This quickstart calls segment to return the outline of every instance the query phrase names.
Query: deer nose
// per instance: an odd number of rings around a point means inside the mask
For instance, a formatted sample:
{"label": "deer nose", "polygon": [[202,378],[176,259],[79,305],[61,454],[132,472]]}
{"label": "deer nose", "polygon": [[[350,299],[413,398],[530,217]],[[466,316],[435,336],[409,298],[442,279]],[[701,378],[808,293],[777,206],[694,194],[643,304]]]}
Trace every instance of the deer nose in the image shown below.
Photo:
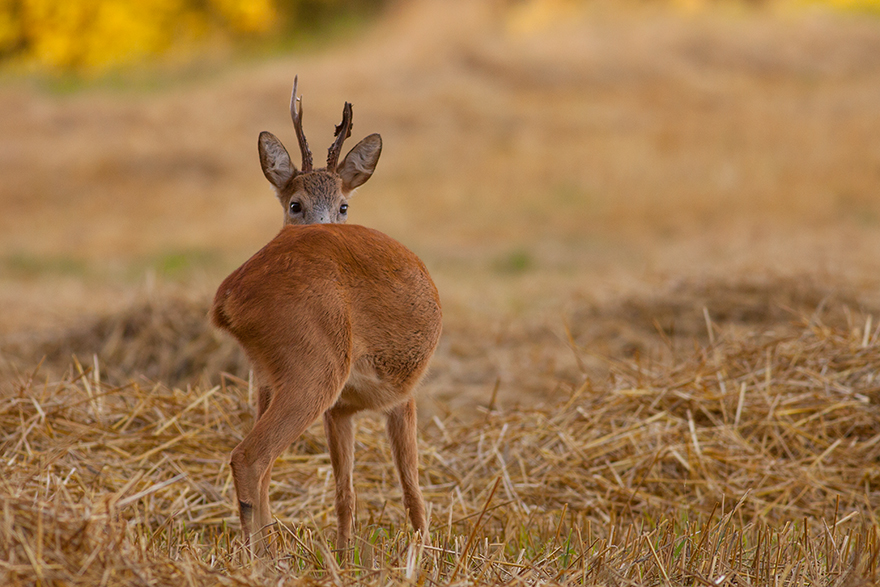
{"label": "deer nose", "polygon": [[316,212],[313,221],[314,224],[328,224],[333,222],[332,218],[328,210],[320,210]]}

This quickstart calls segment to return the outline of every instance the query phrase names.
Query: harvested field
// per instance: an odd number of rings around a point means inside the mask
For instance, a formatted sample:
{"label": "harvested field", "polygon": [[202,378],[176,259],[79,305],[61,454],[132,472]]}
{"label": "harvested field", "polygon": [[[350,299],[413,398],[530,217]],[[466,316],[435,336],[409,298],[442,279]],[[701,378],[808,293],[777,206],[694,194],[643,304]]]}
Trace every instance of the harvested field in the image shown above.
{"label": "harvested field", "polygon": [[[110,584],[259,584],[281,571],[284,585],[299,576],[336,584],[420,581],[467,584],[870,584],[876,578],[880,535],[875,517],[880,482],[880,330],[857,302],[806,288],[803,282],[786,292],[784,281],[740,287],[715,300],[706,291],[724,291],[720,284],[689,290],[680,284],[652,299],[625,300],[610,308],[586,308],[571,324],[589,324],[601,332],[592,338],[571,328],[574,369],[568,373],[527,374],[553,355],[536,332],[498,339],[504,353],[520,362],[510,379],[524,378],[514,395],[493,393],[478,358],[460,349],[473,333],[451,331],[422,394],[422,483],[431,510],[433,535],[429,545],[411,545],[382,423],[372,416],[358,420],[357,477],[359,538],[348,564],[339,567],[330,548],[333,525],[332,474],[320,424],[313,427],[275,464],[271,500],[278,516],[275,538],[281,555],[259,571],[242,565],[228,453],[252,426],[253,391],[244,378],[224,373],[217,381],[199,383],[196,375],[217,371],[222,361],[246,374],[227,341],[218,341],[199,320],[205,309],[180,303],[136,307],[130,314],[100,320],[47,355],[46,369],[64,374],[62,356],[91,342],[113,367],[100,362],[67,364],[66,375],[47,377],[39,370],[6,380],[13,383],[1,401],[3,478],[3,558],[8,583]],[[467,388],[468,381],[483,381],[483,395],[467,401],[480,404],[467,411],[443,401],[450,389]],[[619,340],[624,350],[603,356],[604,370],[591,368],[592,344]],[[189,365],[193,386],[168,386],[163,377],[183,383],[181,365]],[[154,370],[157,380],[125,380],[121,374]],[[141,349],[140,363],[126,363],[125,349]],[[669,300],[692,300],[687,310],[670,311]],[[663,320],[683,325],[679,331],[651,329]],[[631,332],[608,335],[612,325],[626,325]],[[696,319],[705,333],[685,327]]]}
{"label": "harvested field", "polygon": [[[420,398],[422,412],[432,414],[486,403],[487,395],[497,383],[496,401],[504,405],[532,405],[560,386],[578,386],[585,377],[600,381],[610,376],[609,363],[616,360],[671,361],[710,341],[706,318],[733,338],[767,332],[772,336],[790,335],[812,319],[837,329],[862,327],[867,316],[880,314],[877,296],[842,281],[830,286],[808,275],[788,278],[770,277],[670,282],[654,291],[606,301],[577,299],[553,320],[541,315],[470,323],[447,320],[442,340]],[[247,380],[250,367],[235,342],[212,328],[207,321],[208,299],[193,300],[178,292],[141,300],[120,311],[87,319],[73,326],[53,331],[20,333],[2,340],[0,370],[10,381],[23,375],[22,366],[39,366],[41,374],[58,380],[70,370],[72,356],[88,364],[98,359],[108,383],[123,386],[133,377],[180,387],[218,384],[221,372]]]}
{"label": "harvested field", "polygon": [[[880,22],[872,17],[730,6],[684,15],[649,5],[623,10],[606,1],[525,21],[524,10],[541,2],[426,1],[401,6],[336,47],[225,67],[142,87],[90,86],[58,93],[29,80],[2,79],[0,90],[0,379],[0,585],[762,585],[874,585],[880,563],[880,282]],[[380,417],[358,419],[355,477],[358,502],[354,549],[334,554],[333,480],[323,432],[316,424],[276,462],[270,487],[277,555],[261,564],[243,561],[228,454],[254,424],[249,367],[236,346],[207,325],[208,302],[221,279],[276,233],[280,212],[257,166],[256,135],[268,129],[293,146],[286,102],[293,73],[298,73],[307,105],[306,131],[316,153],[328,142],[343,100],[355,103],[354,139],[378,130],[386,143],[376,174],[352,202],[352,222],[378,227],[418,252],[436,278],[444,306],[444,336],[419,396],[421,479],[431,516],[431,538],[424,545],[412,542]]]}
{"label": "harvested field", "polygon": [[877,327],[839,329],[809,319],[797,330],[728,336],[725,328],[713,329],[713,342],[664,365],[615,360],[608,380],[562,389],[553,400],[528,408],[497,410],[487,406],[464,420],[453,413],[422,423],[422,485],[432,513],[432,541],[422,546],[410,543],[382,424],[372,417],[359,419],[356,473],[359,503],[357,541],[348,564],[339,567],[327,544],[332,525],[332,475],[320,425],[313,428],[275,463],[271,500],[279,516],[274,533],[281,554],[264,568],[241,566],[228,453],[253,424],[248,382],[226,375],[217,386],[182,389],[133,381],[121,386],[104,383],[99,367],[76,364],[62,380],[26,378],[0,404],[3,431],[3,569],[8,583],[83,584],[229,584],[296,583],[298,576],[335,584],[419,581],[446,584],[538,583],[543,584],[871,584],[876,578],[880,540],[875,513],[880,475],[880,386],[875,378],[880,349]]}

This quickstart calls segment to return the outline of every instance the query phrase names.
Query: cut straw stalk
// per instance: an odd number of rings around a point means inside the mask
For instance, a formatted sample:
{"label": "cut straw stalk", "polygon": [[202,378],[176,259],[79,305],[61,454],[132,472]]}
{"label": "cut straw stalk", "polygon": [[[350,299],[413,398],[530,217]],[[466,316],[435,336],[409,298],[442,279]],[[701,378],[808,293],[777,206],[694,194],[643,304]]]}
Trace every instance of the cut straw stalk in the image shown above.
{"label": "cut straw stalk", "polygon": [[[713,582],[717,580],[770,584],[777,578],[832,584],[848,576],[871,577],[879,552],[874,516],[879,502],[871,464],[880,460],[880,417],[876,403],[858,398],[871,393],[880,348],[863,345],[863,331],[810,327],[786,336],[732,335],[717,327],[715,346],[648,369],[621,361],[614,365],[615,380],[582,385],[561,403],[480,414],[480,427],[451,415],[423,423],[421,479],[435,519],[449,522],[418,555],[405,538],[406,517],[399,504],[383,426],[372,417],[360,420],[355,478],[359,495],[359,534],[383,537],[370,543],[369,564],[344,566],[326,575],[328,529],[332,524],[332,483],[320,425],[311,429],[275,463],[271,487],[274,514],[287,522],[276,535],[288,552],[270,564],[334,583],[399,581],[415,576],[426,583],[467,580],[477,585],[554,577],[560,583]],[[25,380],[15,392],[0,396],[1,460],[12,465],[2,479],[3,520],[0,524],[0,572],[75,585],[99,584],[105,574],[133,568],[144,576],[214,585],[217,572],[242,586],[256,583],[235,561],[237,526],[227,454],[253,422],[245,384],[229,378],[221,387],[196,387],[187,391],[161,385],[114,387],[74,368],[72,376],[44,385]],[[717,518],[711,510],[737,496],[735,509]],[[98,514],[110,499],[115,499],[114,516]],[[507,495],[501,504],[491,503],[502,488]]]}

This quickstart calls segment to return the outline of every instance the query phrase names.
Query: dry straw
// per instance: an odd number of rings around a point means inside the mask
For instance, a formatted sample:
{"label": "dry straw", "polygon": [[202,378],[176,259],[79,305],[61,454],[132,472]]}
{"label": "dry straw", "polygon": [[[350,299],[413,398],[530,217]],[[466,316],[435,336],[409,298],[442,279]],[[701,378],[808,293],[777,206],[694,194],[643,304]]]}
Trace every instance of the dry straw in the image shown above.
{"label": "dry straw", "polygon": [[422,484],[432,516],[432,539],[421,545],[410,536],[381,422],[368,416],[359,420],[356,473],[359,509],[356,545],[346,554],[331,551],[333,519],[331,470],[320,426],[312,427],[276,464],[271,488],[277,556],[264,564],[243,564],[227,454],[252,425],[249,382],[227,374],[218,384],[182,388],[131,381],[118,386],[99,373],[97,361],[73,361],[62,378],[43,377],[39,369],[22,376],[0,396],[0,503],[0,583],[14,585],[283,585],[287,584],[550,585],[859,585],[876,581],[880,542],[877,519],[880,442],[878,331],[870,320],[834,328],[806,319],[800,326],[748,334],[717,326],[708,310],[705,319],[715,344],[702,344],[687,356],[654,363],[636,360],[611,360],[612,377],[601,383],[585,381],[556,403],[534,408],[481,412],[464,422],[452,416],[422,423]]}

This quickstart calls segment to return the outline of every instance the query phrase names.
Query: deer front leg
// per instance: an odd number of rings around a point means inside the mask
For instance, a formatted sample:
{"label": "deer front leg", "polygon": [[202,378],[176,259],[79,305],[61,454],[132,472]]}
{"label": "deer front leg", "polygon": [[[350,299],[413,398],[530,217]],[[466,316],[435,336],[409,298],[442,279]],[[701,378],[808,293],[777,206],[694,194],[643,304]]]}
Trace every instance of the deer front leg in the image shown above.
{"label": "deer front leg", "polygon": [[324,425],[335,482],[335,507],[337,518],[337,533],[336,544],[338,552],[344,557],[350,544],[356,501],[352,478],[354,455],[354,440],[353,411],[346,408],[333,407],[324,414]]}
{"label": "deer front leg", "polygon": [[417,423],[415,399],[411,397],[408,401],[393,408],[388,412],[386,427],[390,442],[394,461],[398,471],[403,493],[404,506],[409,515],[412,525],[421,535],[422,541],[428,537],[428,527],[423,497],[419,485],[418,470]]}

